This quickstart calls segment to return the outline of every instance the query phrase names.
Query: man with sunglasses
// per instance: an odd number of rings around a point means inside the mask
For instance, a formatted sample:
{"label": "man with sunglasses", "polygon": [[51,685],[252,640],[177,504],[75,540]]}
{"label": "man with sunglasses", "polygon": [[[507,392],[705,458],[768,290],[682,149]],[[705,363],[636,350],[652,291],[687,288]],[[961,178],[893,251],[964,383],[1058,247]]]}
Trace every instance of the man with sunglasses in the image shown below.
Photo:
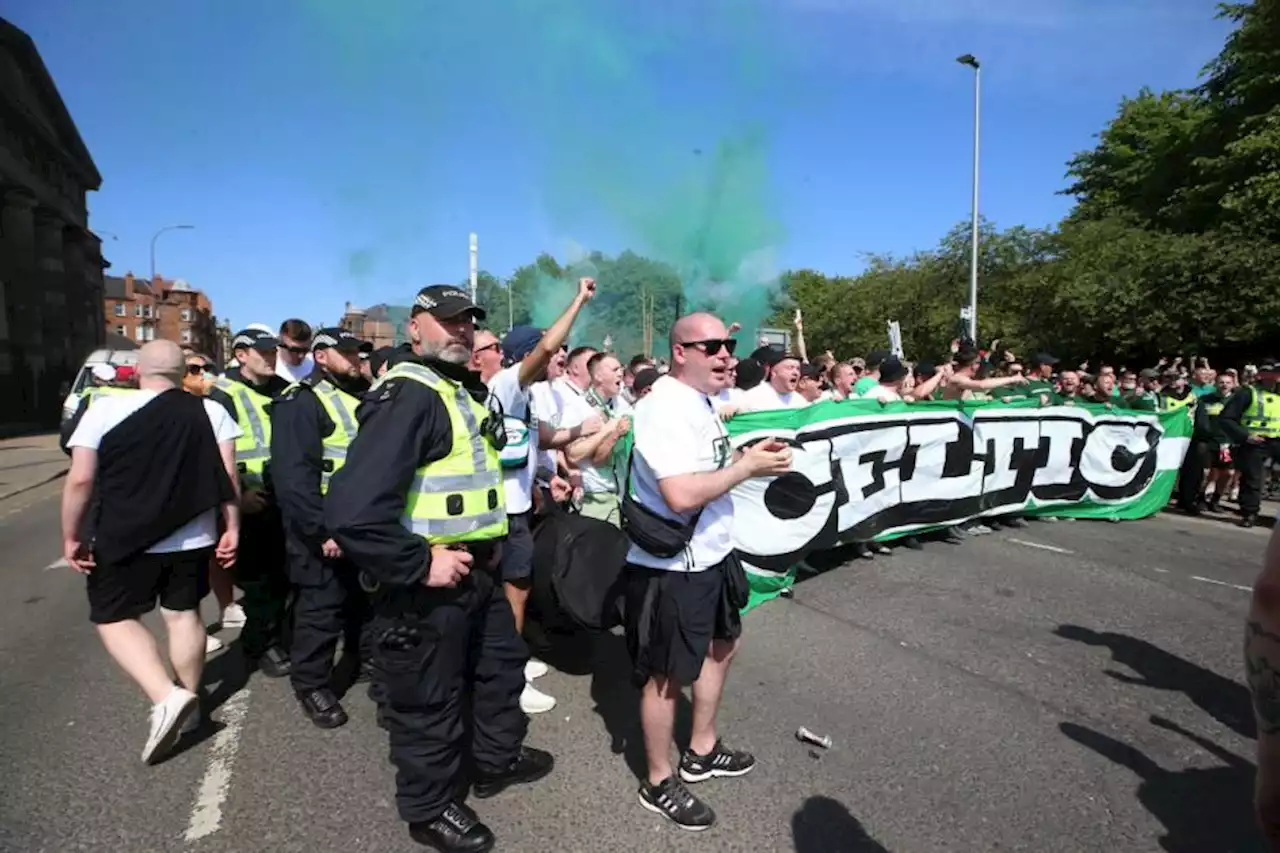
{"label": "man with sunglasses", "polygon": [[[519,633],[499,573],[503,540],[510,530],[499,451],[506,441],[502,407],[471,368],[476,324],[486,313],[455,285],[434,285],[419,291],[407,327],[414,354],[398,360],[366,394],[356,414],[360,425],[343,465],[332,478],[325,503],[325,528],[343,554],[360,569],[362,585],[371,590],[374,678],[370,694],[379,704],[378,722],[389,734],[391,759],[397,769],[397,809],[415,842],[443,851],[488,851],[495,838],[459,794],[468,781],[477,800],[493,796],[512,784],[531,782],[547,775],[555,764],[550,754],[523,746],[528,721],[519,704],[529,652]],[[463,748],[470,742],[473,773],[463,779]],[[463,707],[470,709],[472,725],[464,727]]]}
{"label": "man with sunglasses", "polygon": [[235,580],[244,593],[242,604],[246,620],[240,636],[241,649],[250,666],[270,678],[287,676],[290,665],[283,638],[289,586],[286,573],[283,524],[270,479],[271,439],[270,402],[287,388],[287,384],[276,372],[279,339],[269,333],[250,327],[234,335],[231,348],[238,365],[215,380],[206,397],[224,406],[238,424],[242,433],[236,442],[236,456],[241,485],[241,521],[240,552],[235,569]]}
{"label": "man with sunglasses", "polygon": [[[639,804],[688,830],[704,830],[715,822],[714,812],[686,788],[684,783],[745,775],[756,765],[751,754],[726,747],[716,730],[716,716],[727,672],[741,632],[740,605],[733,600],[746,582],[733,555],[733,502],[728,492],[748,478],[780,475],[790,470],[791,453],[781,441],[767,439],[735,452],[711,399],[726,386],[734,344],[722,322],[711,314],[697,313],[678,319],[671,331],[671,372],[658,380],[635,408],[631,490],[623,516],[633,520],[657,514],[664,522],[657,529],[679,530],[676,540],[658,544],[640,535],[639,526],[629,521],[626,528],[632,540],[626,566],[626,640],[633,667],[633,681],[641,690],[641,718],[647,757],[647,775],[639,782]],[[683,688],[693,686],[692,737],[674,773],[671,760],[677,702]],[[644,539],[650,547],[675,556],[659,556],[636,543]]]}
{"label": "man with sunglasses", "polygon": [[333,685],[334,659],[339,639],[343,639],[344,662],[354,659],[353,674],[370,665],[366,639],[367,600],[359,586],[356,572],[324,525],[324,498],[333,475],[344,466],[348,449],[357,432],[355,410],[369,384],[363,376],[361,356],[373,347],[340,328],[320,329],[312,341],[315,369],[304,379],[290,385],[272,405],[272,479],[285,526],[289,576],[296,592],[290,654],[292,687],[305,715],[319,728],[336,728],[349,721]]}
{"label": "man with sunglasses", "polygon": [[279,357],[277,363],[277,374],[287,383],[297,382],[307,377],[316,366],[312,355],[312,330],[307,322],[292,317],[282,323],[279,330]]}

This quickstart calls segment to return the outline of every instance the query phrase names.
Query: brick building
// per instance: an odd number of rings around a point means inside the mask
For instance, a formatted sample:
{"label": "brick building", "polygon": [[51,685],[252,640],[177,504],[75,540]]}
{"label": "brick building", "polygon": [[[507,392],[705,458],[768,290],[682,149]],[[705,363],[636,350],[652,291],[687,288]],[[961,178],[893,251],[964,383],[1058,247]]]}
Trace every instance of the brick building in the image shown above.
{"label": "brick building", "polygon": [[104,277],[104,321],[108,331],[141,343],[158,339],[170,340],[221,361],[222,344],[210,301],[202,291],[190,288],[184,280],[168,280],[158,275],[153,282],[135,278],[131,272],[122,277],[108,276]]}
{"label": "brick building", "polygon": [[370,341],[375,348],[386,346],[399,345],[407,340],[405,327],[410,316],[411,307],[380,304],[364,309],[358,308],[347,302],[340,326],[362,340]]}
{"label": "brick building", "polygon": [[58,424],[63,395],[89,352],[103,344],[105,334],[101,312],[104,262],[99,238],[89,230],[85,194],[98,189],[102,179],[34,43],[25,33],[0,17],[0,394],[7,403],[0,412],[0,432],[13,432]]}

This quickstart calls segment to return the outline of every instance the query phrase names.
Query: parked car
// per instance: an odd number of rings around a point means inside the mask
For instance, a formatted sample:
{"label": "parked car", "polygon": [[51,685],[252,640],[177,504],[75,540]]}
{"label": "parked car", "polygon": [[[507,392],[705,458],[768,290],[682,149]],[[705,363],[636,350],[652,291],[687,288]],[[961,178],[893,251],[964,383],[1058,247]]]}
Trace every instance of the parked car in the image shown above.
{"label": "parked car", "polygon": [[63,424],[73,417],[81,404],[82,393],[92,382],[92,373],[95,366],[104,365],[112,367],[129,366],[136,366],[138,359],[138,349],[102,349],[93,351],[84,362],[75,379],[67,389],[62,409],[61,419]]}

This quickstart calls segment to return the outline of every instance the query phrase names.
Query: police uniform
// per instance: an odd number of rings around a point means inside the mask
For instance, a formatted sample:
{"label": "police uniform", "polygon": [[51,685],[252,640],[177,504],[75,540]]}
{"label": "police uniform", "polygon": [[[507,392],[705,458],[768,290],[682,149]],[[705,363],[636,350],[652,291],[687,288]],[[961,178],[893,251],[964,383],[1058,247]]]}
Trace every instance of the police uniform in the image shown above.
{"label": "police uniform", "polygon": [[[247,619],[240,635],[242,652],[265,675],[278,678],[289,673],[289,661],[282,642],[289,589],[285,568],[284,536],[281,516],[272,491],[270,402],[288,387],[284,379],[274,376],[262,383],[253,383],[235,367],[218,378],[206,396],[224,406],[241,427],[242,435],[236,442],[235,448],[242,492],[258,491],[266,501],[266,507],[258,513],[242,512],[239,548],[233,572],[236,583],[244,592],[243,605]],[[251,329],[236,334],[232,347],[274,351],[279,342],[267,332]]]}
{"label": "police uniform", "polygon": [[1260,510],[1267,460],[1280,461],[1280,394],[1251,386],[1246,386],[1239,389],[1227,402],[1218,418],[1220,430],[1235,441],[1234,459],[1240,471],[1239,505],[1243,526],[1253,526]]}
{"label": "police uniform", "polygon": [[[369,661],[363,629],[367,624],[367,605],[354,565],[344,559],[326,559],[321,546],[331,538],[325,527],[323,503],[332,477],[345,464],[348,448],[357,433],[356,408],[368,384],[363,378],[334,377],[318,365],[306,378],[289,386],[272,404],[271,472],[274,491],[284,522],[289,578],[296,590],[290,647],[291,684],[306,715],[320,728],[342,726],[348,719],[331,683],[338,638],[344,638],[344,658],[358,661],[351,674],[359,672],[360,661]],[[366,352],[371,347],[340,328],[318,330],[313,340],[313,350],[330,347]]]}
{"label": "police uniform", "polygon": [[1205,472],[1216,452],[1217,438],[1209,419],[1208,411],[1201,404],[1201,400],[1189,389],[1185,389],[1182,394],[1166,393],[1158,396],[1158,407],[1164,411],[1189,410],[1193,428],[1187,452],[1183,458],[1177,482],[1175,500],[1179,509],[1190,514],[1198,514]]}
{"label": "police uniform", "polygon": [[[513,783],[531,781],[551,771],[551,755],[522,746],[528,722],[519,705],[528,653],[495,570],[499,547],[508,530],[499,453],[503,441],[502,416],[484,404],[489,394],[477,374],[461,366],[426,358],[399,359],[370,390],[358,411],[359,431],[349,449],[346,464],[334,475],[325,504],[326,526],[373,592],[374,684],[371,693],[379,703],[379,724],[389,732],[391,759],[397,769],[397,808],[415,840],[444,851],[491,850],[494,836],[457,797],[463,767],[464,709],[470,699],[474,794],[482,799]],[[467,549],[474,557],[469,574],[454,587],[427,587],[433,544]],[[436,285],[420,292],[414,310],[448,320],[468,312],[480,320],[485,315],[457,288]]]}

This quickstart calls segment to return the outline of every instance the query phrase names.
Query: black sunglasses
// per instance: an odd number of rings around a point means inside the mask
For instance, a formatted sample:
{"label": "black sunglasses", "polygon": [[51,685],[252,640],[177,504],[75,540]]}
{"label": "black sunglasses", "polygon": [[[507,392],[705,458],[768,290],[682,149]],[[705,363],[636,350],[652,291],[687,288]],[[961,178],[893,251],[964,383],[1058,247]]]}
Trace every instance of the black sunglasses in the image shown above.
{"label": "black sunglasses", "polygon": [[491,349],[496,351],[500,349],[501,345],[500,342],[493,342],[493,343],[474,349],[472,353],[478,355],[478,354]]}
{"label": "black sunglasses", "polygon": [[311,352],[310,346],[306,345],[285,345],[281,344],[279,348],[284,349],[293,354],[305,355]]}
{"label": "black sunglasses", "polygon": [[728,354],[732,356],[736,348],[737,342],[735,338],[727,338],[725,339],[716,339],[689,341],[683,342],[679,345],[686,347],[693,347],[703,352],[709,356],[715,356],[724,348]]}
{"label": "black sunglasses", "polygon": [[188,364],[186,367],[187,374],[192,376],[201,375],[207,369],[207,365],[193,364]]}

